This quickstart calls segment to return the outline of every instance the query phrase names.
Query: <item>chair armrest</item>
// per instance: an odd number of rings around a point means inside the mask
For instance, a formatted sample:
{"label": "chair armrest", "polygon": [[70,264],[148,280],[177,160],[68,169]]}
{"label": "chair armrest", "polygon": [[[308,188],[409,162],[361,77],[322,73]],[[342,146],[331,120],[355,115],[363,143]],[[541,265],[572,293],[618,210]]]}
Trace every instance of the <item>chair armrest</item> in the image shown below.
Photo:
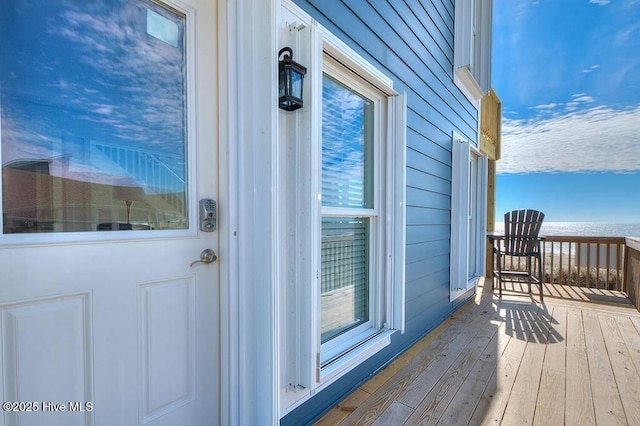
{"label": "chair armrest", "polygon": [[500,233],[498,233],[488,232],[487,235],[488,240],[492,243],[493,243],[496,241],[500,241],[505,239],[505,235]]}

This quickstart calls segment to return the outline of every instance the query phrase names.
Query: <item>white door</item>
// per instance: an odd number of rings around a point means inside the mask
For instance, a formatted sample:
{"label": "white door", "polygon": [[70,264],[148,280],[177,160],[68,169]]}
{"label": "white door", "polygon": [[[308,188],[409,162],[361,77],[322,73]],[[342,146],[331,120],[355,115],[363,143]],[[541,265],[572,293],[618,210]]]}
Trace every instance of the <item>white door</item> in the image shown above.
{"label": "white door", "polygon": [[0,398],[4,404],[1,425],[211,425],[219,423],[218,262],[192,264],[206,248],[218,252],[218,231],[204,232],[198,229],[198,199],[216,199],[218,192],[216,61],[216,0],[120,0],[98,1],[74,0],[1,0],[0,7],[0,134],[2,232],[0,236]]}

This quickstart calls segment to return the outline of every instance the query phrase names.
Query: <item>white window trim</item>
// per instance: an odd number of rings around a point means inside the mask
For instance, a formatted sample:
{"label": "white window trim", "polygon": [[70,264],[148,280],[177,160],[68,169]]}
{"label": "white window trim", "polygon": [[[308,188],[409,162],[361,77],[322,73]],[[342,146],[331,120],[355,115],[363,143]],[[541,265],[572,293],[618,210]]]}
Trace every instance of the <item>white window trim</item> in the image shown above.
{"label": "white window trim", "polygon": [[[404,319],[404,299],[399,303],[398,294],[403,293],[404,284],[394,286],[388,277],[398,275],[397,268],[404,269],[404,260],[399,266],[396,257],[404,258],[404,244],[400,247],[393,245],[393,239],[389,237],[387,227],[395,222],[397,210],[393,205],[403,203],[404,187],[399,188],[393,171],[403,167],[404,163],[389,163],[389,150],[394,144],[376,142],[374,158],[380,158],[382,144],[388,148],[384,155],[387,159],[386,163],[375,162],[375,184],[374,197],[376,203],[373,209],[361,209],[362,216],[371,218],[370,226],[378,228],[371,234],[382,240],[378,242],[372,241],[372,265],[379,262],[382,267],[372,272],[370,279],[374,283],[371,287],[371,299],[376,298],[383,301],[372,305],[370,325],[355,329],[353,334],[358,334],[364,344],[339,356],[340,361],[332,360],[330,368],[320,366],[334,355],[326,357],[323,353],[324,347],[320,343],[320,333],[316,335],[316,349],[321,365],[316,365],[316,382],[323,385],[338,378],[390,343],[389,331],[404,330],[404,323],[396,323]],[[393,89],[391,80],[387,78],[364,59],[321,26],[317,25],[318,33],[321,49],[317,49],[319,68],[335,77],[335,70],[337,66],[343,69],[340,81],[376,102],[383,102],[383,96],[373,100],[370,89],[365,89],[367,85],[373,86],[389,99],[389,103],[393,103],[398,94]],[[318,127],[317,134],[321,136],[322,85],[318,84],[317,95],[313,97],[319,117],[316,122]],[[357,209],[342,209],[321,207],[322,215],[339,215],[344,212],[353,215]],[[320,234],[315,247],[316,270],[320,272]],[[317,137],[315,147],[317,160],[321,165],[321,137]],[[395,107],[384,112],[390,121],[398,120],[392,115],[397,112]],[[386,129],[386,135],[378,135],[376,138],[394,136],[393,142],[397,134]],[[319,328],[320,301],[318,297],[314,304],[318,313],[317,319]],[[321,194],[321,167],[318,167],[318,189]],[[381,194],[387,194],[388,198],[395,195],[395,200],[383,199]],[[319,294],[320,279],[317,279],[315,293]],[[390,123],[380,123],[377,132]],[[401,250],[402,255],[394,255],[394,250]],[[389,293],[394,293],[395,299],[388,299]],[[382,116],[377,116],[377,120],[383,120]],[[393,167],[383,171],[381,168]],[[386,257],[390,262],[383,262]],[[376,216],[371,216],[371,210]]]}
{"label": "white window trim", "polygon": [[[453,301],[466,293],[475,286],[479,278],[484,275],[485,260],[486,256],[484,252],[484,238],[486,231],[486,170],[487,160],[468,140],[461,136],[457,132],[453,132],[452,141],[452,187],[450,268],[450,301]],[[472,151],[478,158],[477,200],[475,213],[477,218],[476,225],[476,268],[478,276],[469,278],[468,268],[469,256],[469,192],[469,167]]]}
{"label": "white window trim", "polygon": [[[404,331],[405,307],[404,290],[405,242],[406,123],[406,94],[399,95],[393,88],[393,81],[319,24],[289,0],[282,0],[282,6],[278,46],[291,45],[300,63],[307,64],[308,73],[305,79],[305,107],[293,115],[280,115],[280,125],[286,126],[286,131],[279,130],[281,136],[297,139],[295,159],[298,170],[294,174],[297,180],[296,201],[286,201],[280,205],[297,206],[294,249],[297,262],[293,276],[311,280],[302,285],[283,283],[280,305],[289,313],[281,315],[281,342],[279,351],[284,358],[280,361],[280,416],[284,415],[305,402],[314,394],[323,389],[391,343],[391,334]],[[379,200],[374,209],[382,211],[379,221],[380,236],[389,237],[378,245],[382,247],[380,278],[386,282],[377,298],[381,298],[378,328],[355,349],[344,354],[338,362],[333,362],[320,369],[320,284],[321,218],[323,214],[340,214],[340,209],[323,209],[321,205],[321,124],[323,55],[327,55],[362,78],[386,96],[388,120],[384,125],[388,142],[379,146],[387,160],[380,167],[388,169],[383,173],[386,198]],[[292,248],[280,252],[283,259],[292,254]],[[281,229],[291,228],[291,222],[282,222]],[[294,315],[295,325],[286,320],[287,315]],[[294,299],[297,307],[287,306]]]}
{"label": "white window trim", "polygon": [[492,31],[492,0],[455,0],[454,43],[454,71],[453,80],[463,93],[474,105],[479,106],[480,99],[491,89],[491,53]]}

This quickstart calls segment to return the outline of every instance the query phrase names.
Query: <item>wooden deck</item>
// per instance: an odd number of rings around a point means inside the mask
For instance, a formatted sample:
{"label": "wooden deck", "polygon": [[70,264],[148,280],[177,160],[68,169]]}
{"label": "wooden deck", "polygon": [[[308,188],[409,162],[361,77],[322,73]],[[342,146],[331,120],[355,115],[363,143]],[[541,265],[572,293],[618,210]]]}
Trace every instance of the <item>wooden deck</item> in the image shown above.
{"label": "wooden deck", "polygon": [[575,287],[567,288],[546,284],[544,305],[538,304],[537,288],[531,297],[526,288],[510,288],[500,300],[487,289],[480,288],[476,298],[350,395],[315,424],[321,425],[467,425],[495,424],[512,425],[528,424],[549,425],[640,425],[640,314],[621,293]]}

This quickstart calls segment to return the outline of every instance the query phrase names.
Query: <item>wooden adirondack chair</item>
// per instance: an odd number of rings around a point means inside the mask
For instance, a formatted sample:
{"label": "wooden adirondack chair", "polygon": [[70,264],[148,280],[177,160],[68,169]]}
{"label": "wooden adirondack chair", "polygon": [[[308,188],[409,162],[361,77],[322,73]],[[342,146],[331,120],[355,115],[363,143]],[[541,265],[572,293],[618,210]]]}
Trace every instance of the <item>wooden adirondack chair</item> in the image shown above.
{"label": "wooden adirondack chair", "polygon": [[[533,292],[531,288],[533,283],[538,283],[540,287],[540,300],[543,301],[543,283],[541,249],[540,242],[544,239],[538,236],[545,215],[540,211],[528,209],[529,210],[515,210],[504,214],[504,227],[505,231],[503,236],[496,236],[492,237],[494,257],[497,254],[497,269],[493,275],[498,278],[499,286],[499,296],[502,297],[502,285],[505,278],[526,276],[529,286],[529,293]],[[503,259],[507,256],[520,257],[526,257],[527,271],[503,271]],[[538,273],[536,278],[532,272],[532,262],[533,258],[537,259]]]}

